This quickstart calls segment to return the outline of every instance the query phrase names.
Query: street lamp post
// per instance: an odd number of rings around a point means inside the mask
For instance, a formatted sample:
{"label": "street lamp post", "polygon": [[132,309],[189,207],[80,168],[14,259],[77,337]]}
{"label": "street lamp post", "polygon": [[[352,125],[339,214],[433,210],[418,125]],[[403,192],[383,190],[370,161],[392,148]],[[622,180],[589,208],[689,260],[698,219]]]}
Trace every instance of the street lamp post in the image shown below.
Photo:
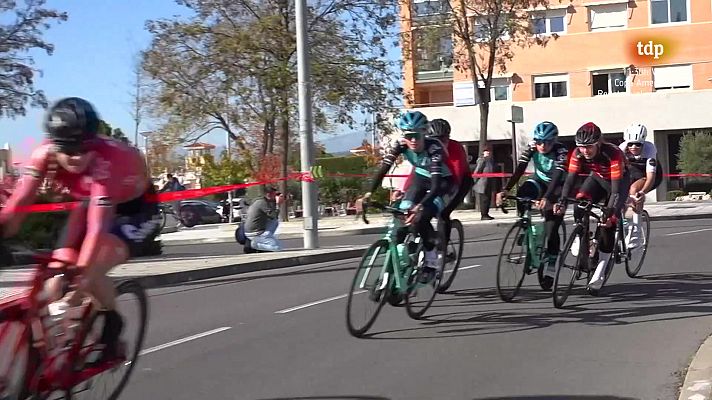
{"label": "street lamp post", "polygon": [[[310,64],[309,43],[307,35],[307,23],[306,19],[307,13],[306,0],[296,0],[296,29],[298,72],[299,122],[301,161],[301,170],[305,172],[310,171],[314,161],[314,148],[312,128],[312,102],[310,82]],[[309,249],[318,248],[318,203],[316,182],[303,180],[302,187],[304,230],[304,248]]]}

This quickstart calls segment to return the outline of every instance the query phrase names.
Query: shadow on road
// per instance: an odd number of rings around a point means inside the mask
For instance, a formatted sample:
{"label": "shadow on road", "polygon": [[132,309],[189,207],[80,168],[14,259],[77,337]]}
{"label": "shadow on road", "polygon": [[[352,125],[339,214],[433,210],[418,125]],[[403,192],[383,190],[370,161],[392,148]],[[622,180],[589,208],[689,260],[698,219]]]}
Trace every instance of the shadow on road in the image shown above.
{"label": "shadow on road", "polygon": [[315,397],[286,397],[274,398],[258,399],[261,400],[391,400],[385,397],[367,396],[317,396]]}
{"label": "shadow on road", "polygon": [[550,293],[545,293],[533,286],[524,287],[516,303],[505,303],[500,300],[494,288],[471,289],[459,290],[436,298],[433,307],[419,325],[411,328],[373,332],[365,337],[371,339],[441,339],[451,337],[486,335],[533,330],[560,324],[581,324],[601,326],[622,326],[661,321],[708,317],[712,312],[712,274],[696,273],[676,273],[647,276],[634,282],[613,283],[606,287],[600,297],[592,297],[586,294],[582,286],[574,290],[564,309],[557,309],[552,306]]}
{"label": "shadow on road", "polygon": [[472,400],[639,400],[637,399],[628,397],[608,396],[602,396],[594,395],[590,396],[570,395],[543,395],[539,396],[527,396],[505,397],[497,397],[477,398]]}

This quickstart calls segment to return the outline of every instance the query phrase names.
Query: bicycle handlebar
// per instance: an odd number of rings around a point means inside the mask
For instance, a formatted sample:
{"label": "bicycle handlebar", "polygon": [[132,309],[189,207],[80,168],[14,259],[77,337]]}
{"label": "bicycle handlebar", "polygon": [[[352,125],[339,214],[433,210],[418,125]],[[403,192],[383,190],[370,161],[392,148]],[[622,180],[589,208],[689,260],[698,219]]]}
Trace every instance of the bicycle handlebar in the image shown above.
{"label": "bicycle handlebar", "polygon": [[[514,196],[512,195],[507,195],[504,199],[511,200],[515,200],[519,202],[523,202],[533,204],[537,202],[538,200],[525,197]],[[507,210],[505,205],[503,201],[500,207],[501,211],[505,214],[508,214],[509,211]]]}
{"label": "bicycle handlebar", "polygon": [[369,207],[376,208],[394,215],[398,215],[403,216],[408,215],[408,211],[401,210],[401,209],[373,202],[374,203],[370,203],[366,201],[362,201],[362,219],[365,224],[370,224],[366,216],[367,214],[367,210]]}

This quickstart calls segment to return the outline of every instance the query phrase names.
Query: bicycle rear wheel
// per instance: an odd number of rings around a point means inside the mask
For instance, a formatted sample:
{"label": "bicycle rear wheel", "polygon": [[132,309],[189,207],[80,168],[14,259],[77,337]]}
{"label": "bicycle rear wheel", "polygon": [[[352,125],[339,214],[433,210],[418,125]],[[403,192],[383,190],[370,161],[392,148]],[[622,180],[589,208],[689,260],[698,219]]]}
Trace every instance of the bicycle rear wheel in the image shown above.
{"label": "bicycle rear wheel", "polygon": [[589,255],[589,251],[584,238],[584,226],[577,225],[568,239],[563,250],[559,256],[553,289],[553,303],[556,308],[562,308],[570,294],[574,283],[580,275],[581,265]]}
{"label": "bicycle rear wheel", "polygon": [[456,219],[451,220],[451,235],[444,256],[444,264],[441,281],[437,291],[439,293],[444,293],[449,289],[453,282],[458,271],[461,262],[464,245],[464,229],[462,223]]}
{"label": "bicycle rear wheel", "polygon": [[[433,303],[435,297],[442,278],[440,274],[436,274],[434,278],[425,284],[423,276],[424,271],[425,251],[422,245],[419,245],[416,253],[416,265],[407,278],[407,288],[405,300],[407,314],[414,319],[421,319]],[[442,269],[442,264],[437,268]],[[444,262],[443,258],[440,262]]]}
{"label": "bicycle rear wheel", "polygon": [[641,242],[638,247],[631,249],[627,249],[627,255],[625,258],[625,262],[626,272],[629,277],[633,278],[637,277],[643,265],[649,244],[650,234],[650,219],[647,211],[643,210],[641,217],[639,227],[644,230],[640,234]]}
{"label": "bicycle rear wheel", "polygon": [[390,244],[388,240],[382,239],[372,244],[365,252],[357,268],[348,293],[346,316],[347,327],[350,334],[356,337],[360,337],[372,327],[388,296],[390,279],[389,280],[388,268],[391,261]]}
{"label": "bicycle rear wheel", "polygon": [[501,299],[506,302],[511,302],[517,294],[521,286],[526,274],[527,262],[527,242],[526,233],[522,226],[521,221],[517,221],[509,230],[504,239],[499,255],[497,269],[497,292]]}
{"label": "bicycle rear wheel", "polygon": [[143,288],[139,283],[133,280],[121,282],[117,287],[117,310],[124,319],[124,325],[121,342],[123,349],[121,359],[96,362],[100,354],[98,343],[104,326],[104,318],[97,313],[90,321],[85,332],[81,332],[77,339],[82,341],[80,354],[73,367],[75,374],[74,387],[64,396],[74,399],[100,399],[117,400],[126,385],[139,357],[145,336],[148,313],[147,297]]}

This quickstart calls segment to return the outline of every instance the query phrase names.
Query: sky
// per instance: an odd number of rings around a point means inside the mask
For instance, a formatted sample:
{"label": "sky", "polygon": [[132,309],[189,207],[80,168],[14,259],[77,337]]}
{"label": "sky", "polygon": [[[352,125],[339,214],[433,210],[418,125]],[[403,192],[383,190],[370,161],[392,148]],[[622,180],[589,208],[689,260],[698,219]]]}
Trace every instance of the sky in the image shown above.
{"label": "sky", "polygon": [[[36,67],[43,72],[36,75],[34,88],[44,91],[50,103],[60,98],[74,96],[85,98],[94,104],[102,118],[114,128],[120,128],[132,141],[134,136],[134,122],[131,116],[132,69],[138,53],[150,45],[151,35],[145,29],[146,21],[177,16],[186,17],[190,15],[190,10],[169,0],[48,0],[45,7],[67,12],[69,17],[67,21],[52,25],[43,35],[44,39],[55,46],[55,52],[50,56],[40,51],[32,52]],[[0,147],[8,142],[13,150],[13,161],[24,163],[35,145],[43,138],[41,123],[44,110],[30,107],[25,117],[0,118]],[[223,147],[226,141],[224,131],[215,131],[200,140]],[[362,133],[364,128],[351,132],[346,128],[339,128],[337,133]],[[140,131],[152,130],[150,122],[141,124]],[[388,56],[395,59],[401,55],[395,47]]]}
{"label": "sky", "polygon": [[[42,52],[33,52],[35,67],[43,71],[36,76],[34,88],[43,90],[50,102],[59,98],[73,96],[83,97],[93,103],[102,118],[115,128],[121,128],[133,141],[134,123],[130,115],[132,71],[132,63],[139,51],[149,46],[151,37],[145,29],[145,21],[153,19],[169,18],[175,15],[188,16],[188,10],[171,0],[48,0],[45,7],[67,12],[69,16],[68,20],[59,24],[53,24],[42,36],[56,47],[53,55],[49,56]],[[0,146],[9,143],[13,150],[14,161],[21,161],[38,141],[42,139],[41,122],[44,110],[31,108],[25,117],[0,119]],[[143,131],[150,128],[141,126]]]}

